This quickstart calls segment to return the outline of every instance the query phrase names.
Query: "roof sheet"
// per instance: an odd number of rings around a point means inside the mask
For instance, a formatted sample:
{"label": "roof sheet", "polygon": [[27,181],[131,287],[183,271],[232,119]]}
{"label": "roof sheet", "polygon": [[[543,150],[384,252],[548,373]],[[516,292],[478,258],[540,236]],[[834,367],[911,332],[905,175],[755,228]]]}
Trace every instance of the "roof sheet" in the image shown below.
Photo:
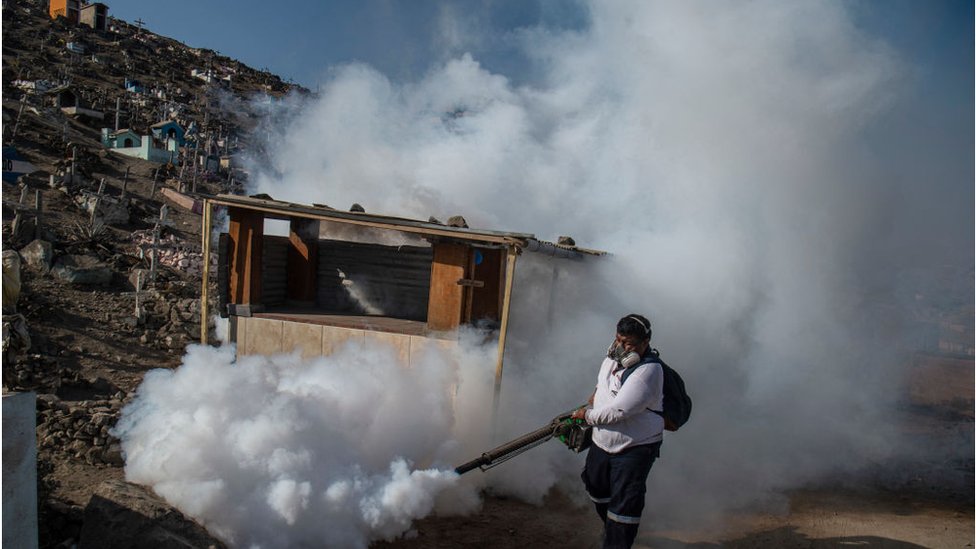
{"label": "roof sheet", "polygon": [[328,206],[299,204],[278,200],[223,194],[217,195],[200,195],[200,197],[214,204],[260,211],[273,217],[285,218],[294,217],[305,217],[359,225],[383,228],[433,236],[439,236],[469,241],[514,245],[526,250],[571,257],[577,254],[596,255],[605,255],[602,251],[557,244],[537,239],[534,234],[514,232],[454,227],[415,219],[359,212],[350,212],[337,210]]}

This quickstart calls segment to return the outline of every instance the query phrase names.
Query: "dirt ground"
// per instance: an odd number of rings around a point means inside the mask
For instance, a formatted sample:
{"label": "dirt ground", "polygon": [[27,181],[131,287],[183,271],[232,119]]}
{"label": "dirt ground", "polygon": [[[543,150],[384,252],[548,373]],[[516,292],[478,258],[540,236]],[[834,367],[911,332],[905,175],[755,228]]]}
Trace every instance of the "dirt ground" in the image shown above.
{"label": "dirt ground", "polygon": [[[905,411],[899,420],[915,445],[941,449],[922,457],[875,465],[875,469],[786,493],[767,502],[721,516],[685,518],[682,524],[667,524],[647,510],[635,547],[646,549],[688,549],[725,548],[738,549],[841,548],[856,547],[896,549],[927,548],[933,549],[974,547],[976,525],[974,518],[973,419],[970,407],[947,414],[945,409],[919,407]],[[434,517],[419,521],[403,540],[375,544],[376,549],[470,548],[512,548],[558,547],[573,549],[600,548],[602,529],[594,510],[555,491],[538,506],[507,498],[487,496],[479,513],[464,517]]]}
{"label": "dirt ground", "polygon": [[[894,493],[823,490],[807,490],[790,493],[788,508],[780,512],[739,512],[713,524],[671,529],[656,524],[653,515],[647,516],[634,547],[659,549],[752,548],[811,548],[862,547],[895,549],[972,547],[974,540],[974,519],[972,502],[951,503],[934,500],[916,500]],[[431,518],[418,522],[408,539],[374,545],[383,549],[460,548],[501,548],[558,547],[583,549],[600,547],[601,530],[596,516],[589,507],[580,508],[563,496],[552,495],[540,506],[499,498],[486,498],[482,511],[469,517]]]}

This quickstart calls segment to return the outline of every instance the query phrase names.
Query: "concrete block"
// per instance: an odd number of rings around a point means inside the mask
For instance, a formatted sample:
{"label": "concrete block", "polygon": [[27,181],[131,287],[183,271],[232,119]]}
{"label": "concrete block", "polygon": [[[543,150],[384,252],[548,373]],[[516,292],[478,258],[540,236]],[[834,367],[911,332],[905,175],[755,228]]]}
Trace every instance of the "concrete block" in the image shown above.
{"label": "concrete block", "polygon": [[237,356],[245,356],[251,353],[247,347],[247,329],[249,318],[231,316],[230,318],[232,325],[233,340],[237,346]]}
{"label": "concrete block", "polygon": [[398,359],[399,365],[403,367],[410,367],[410,342],[411,336],[403,334],[399,334],[386,332],[379,332],[369,331],[365,333],[365,341],[367,346],[378,345],[388,345],[395,348]]}
{"label": "concrete block", "polygon": [[34,392],[6,394],[2,396],[2,547],[36,549],[38,545],[37,485],[36,412],[36,396]]}
{"label": "concrete block", "polygon": [[425,355],[432,350],[437,351],[441,351],[457,364],[458,341],[451,339],[442,339],[419,336],[410,336],[409,362],[413,367],[426,358]]}
{"label": "concrete block", "polygon": [[322,337],[322,355],[328,356],[332,354],[339,348],[348,341],[354,340],[361,344],[365,344],[365,332],[361,330],[329,326],[323,326]]}
{"label": "concrete block", "polygon": [[323,326],[314,324],[301,323],[295,322],[284,322],[282,336],[282,349],[287,352],[291,352],[295,350],[300,350],[302,358],[308,358],[321,355],[322,352]]}
{"label": "concrete block", "polygon": [[271,319],[251,317],[247,319],[247,353],[251,354],[270,355],[277,354],[282,352],[282,329],[283,321]]}

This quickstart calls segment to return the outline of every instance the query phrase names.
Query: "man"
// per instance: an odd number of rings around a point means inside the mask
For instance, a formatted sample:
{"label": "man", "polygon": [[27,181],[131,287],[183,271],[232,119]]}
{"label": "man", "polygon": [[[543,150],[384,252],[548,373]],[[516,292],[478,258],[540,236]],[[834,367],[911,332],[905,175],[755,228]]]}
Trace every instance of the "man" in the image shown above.
{"label": "man", "polygon": [[572,418],[581,419],[593,426],[592,439],[582,476],[585,487],[604,523],[604,549],[630,548],[635,540],[644,504],[647,476],[659,452],[663,437],[664,421],[660,413],[663,409],[663,372],[660,364],[652,361],[650,320],[640,315],[632,314],[622,318],[617,324],[615,340],[601,366],[595,390],[589,401],[589,406],[575,411]]}

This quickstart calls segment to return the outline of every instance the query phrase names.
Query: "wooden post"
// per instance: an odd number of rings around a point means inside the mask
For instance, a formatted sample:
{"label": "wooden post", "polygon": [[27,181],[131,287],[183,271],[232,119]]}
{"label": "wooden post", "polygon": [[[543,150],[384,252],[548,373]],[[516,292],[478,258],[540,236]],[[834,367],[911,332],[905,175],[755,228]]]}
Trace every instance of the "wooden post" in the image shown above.
{"label": "wooden post", "polygon": [[299,302],[304,305],[315,305],[318,282],[318,241],[320,222],[314,219],[292,218],[290,224],[289,245],[286,268],[287,284],[287,299]]}
{"label": "wooden post", "polygon": [[504,354],[510,315],[510,309],[518,248],[511,246],[508,250],[506,257],[506,269],[504,285],[504,294],[501,317],[494,384],[493,405],[493,426],[499,408],[503,369]]}
{"label": "wooden post", "polygon": [[204,345],[208,344],[208,318],[209,310],[208,306],[209,286],[210,257],[212,222],[212,205],[210,201],[205,198],[203,207],[202,224],[201,232],[202,236],[203,268],[201,293],[200,316],[201,331],[200,342]]}
{"label": "wooden post", "polygon": [[264,216],[262,212],[237,208],[229,208],[229,238],[231,251],[230,256],[230,303],[239,304],[260,304],[262,297],[261,264],[262,266]]}
{"label": "wooden post", "polygon": [[12,145],[16,137],[21,119],[24,109],[27,96],[26,94],[22,97],[16,121],[13,127],[12,134],[9,139],[10,144]]}
{"label": "wooden post", "polygon": [[126,169],[122,185],[121,194],[121,198],[126,198],[127,190],[127,184],[130,171],[130,167],[126,167]]}
{"label": "wooden post", "polygon": [[[22,208],[17,208],[11,229],[11,237],[15,239],[17,238],[19,228],[20,228],[23,222],[24,216],[22,212]],[[19,203],[22,206],[26,205],[29,188],[25,184],[21,191]]]}
{"label": "wooden post", "polygon": [[168,211],[168,206],[164,204],[160,209],[159,217],[154,227],[150,261],[150,281],[154,283],[156,276],[158,260],[158,254],[159,240],[161,228],[166,219]]}
{"label": "wooden post", "polygon": [[157,189],[159,172],[159,167],[155,171],[150,196],[149,195],[150,200],[154,199],[155,194]]}
{"label": "wooden post", "polygon": [[199,153],[198,145],[195,144],[194,148],[193,161],[193,167],[191,188],[191,192],[196,193],[197,189],[197,179],[199,167],[198,162],[198,151]]}
{"label": "wooden post", "polygon": [[35,239],[39,240],[43,237],[41,233],[42,227],[42,195],[40,190],[35,190]]}
{"label": "wooden post", "polygon": [[136,318],[138,319],[142,317],[141,310],[140,297],[140,293],[142,289],[143,283],[143,273],[141,270],[138,272],[135,291],[135,308],[134,313]]}

